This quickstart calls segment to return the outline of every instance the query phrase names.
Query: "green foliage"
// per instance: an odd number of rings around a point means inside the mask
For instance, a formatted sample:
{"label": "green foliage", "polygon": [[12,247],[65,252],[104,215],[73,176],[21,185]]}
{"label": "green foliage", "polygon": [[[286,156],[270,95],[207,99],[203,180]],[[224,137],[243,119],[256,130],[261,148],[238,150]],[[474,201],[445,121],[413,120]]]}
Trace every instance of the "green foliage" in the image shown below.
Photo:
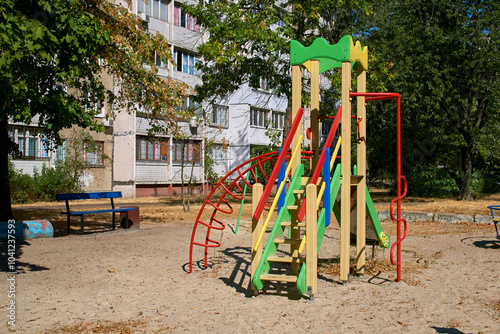
{"label": "green foliage", "polygon": [[459,194],[459,189],[456,182],[450,175],[450,173],[443,168],[439,168],[433,165],[420,165],[414,169],[408,181],[408,189],[410,195],[425,197],[450,198]]}
{"label": "green foliage", "polygon": [[[473,2],[456,0],[452,1],[411,0],[384,2],[375,1],[373,21],[367,23],[367,43],[375,59],[370,65],[371,70],[368,82],[374,77],[376,82],[384,82],[388,90],[402,93],[402,117],[403,151],[407,176],[420,166],[444,166],[459,187],[462,199],[472,199],[471,186],[473,170],[492,171],[500,162],[497,152],[498,146],[496,142],[494,129],[500,121],[500,102],[498,98],[500,91],[500,31],[497,26],[500,19],[500,3],[496,1],[485,1]],[[376,115],[375,131],[368,128],[370,151],[370,166],[382,168],[387,159],[387,149],[393,147],[394,129],[394,108],[375,104],[369,111],[369,115]],[[386,165],[392,169],[392,162]]]}
{"label": "green foliage", "polygon": [[476,199],[485,195],[500,193],[500,176],[498,175],[484,174],[476,170],[472,175],[472,184],[471,186],[473,195]]}
{"label": "green foliage", "polygon": [[[247,83],[254,88],[259,88],[261,78],[266,80],[268,88],[276,94],[291,98],[291,82],[289,58],[289,43],[292,39],[309,46],[316,37],[323,37],[331,44],[335,44],[344,35],[358,32],[356,25],[361,22],[358,18],[371,13],[366,1],[313,0],[301,1],[251,1],[247,0],[229,1],[209,0],[200,2],[196,5],[186,6],[186,11],[198,21],[210,34],[209,40],[198,48],[198,53],[204,58],[200,65],[203,84],[197,87],[199,100],[225,97],[235,91],[243,84]],[[326,73],[331,76],[331,80],[338,80],[338,72]],[[304,86],[309,84],[304,80]],[[303,100],[307,99],[306,93]],[[333,108],[327,108],[328,112]]]}
{"label": "green foliage", "polygon": [[132,7],[132,2],[128,0],[119,4],[106,0],[6,0],[0,2],[0,128],[0,141],[5,144],[0,146],[0,189],[5,193],[0,196],[0,219],[10,219],[12,215],[8,198],[8,156],[14,149],[7,132],[7,123],[12,121],[29,124],[36,115],[44,136],[53,142],[60,142],[59,131],[76,125],[85,129],[104,131],[104,126],[94,118],[96,110],[88,105],[107,105],[108,117],[115,117],[114,111],[126,110],[130,112],[148,110],[144,116],[148,118],[154,132],[177,131],[177,117],[190,118],[190,111],[179,108],[187,91],[187,85],[173,79],[158,76],[155,64],[155,53],[166,63],[173,60],[169,52],[170,47],[166,39],[160,34],[151,34],[145,30],[142,20],[128,9]]}
{"label": "green foliage", "polygon": [[206,182],[211,186],[213,186],[220,181],[220,177],[215,171],[214,167],[216,163],[213,154],[213,148],[214,140],[212,139],[205,138],[204,164],[204,168],[205,178]]}
{"label": "green foliage", "polygon": [[42,164],[42,171],[34,170],[33,176],[16,171],[11,163],[9,166],[9,172],[11,196],[12,203],[21,203],[44,202],[56,200],[56,194],[61,193],[81,192],[81,185],[69,176],[63,164],[59,164],[54,168],[49,168]]}

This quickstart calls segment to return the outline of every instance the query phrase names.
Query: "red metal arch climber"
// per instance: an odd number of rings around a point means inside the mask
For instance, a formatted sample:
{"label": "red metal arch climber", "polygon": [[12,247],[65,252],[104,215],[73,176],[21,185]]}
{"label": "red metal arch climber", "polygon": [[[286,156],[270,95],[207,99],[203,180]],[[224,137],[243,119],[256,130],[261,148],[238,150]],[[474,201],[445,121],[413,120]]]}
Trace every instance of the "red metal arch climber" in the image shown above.
{"label": "red metal arch climber", "polygon": [[[265,171],[265,166],[270,165],[270,171],[274,168],[278,159],[279,151],[274,151],[257,156],[239,165],[225,175],[213,188],[203,203],[197,216],[193,229],[190,244],[189,267],[189,272],[192,273],[193,255],[193,250],[194,246],[199,246],[204,247],[204,267],[207,268],[208,264],[208,248],[220,247],[222,245],[218,241],[211,239],[210,236],[212,230],[221,230],[225,229],[225,225],[220,218],[216,218],[218,213],[225,214],[232,214],[234,211],[231,205],[226,199],[227,195],[237,200],[242,200],[244,196],[242,187],[243,183],[252,189],[252,183],[248,181],[247,176],[249,172],[254,181],[258,179],[256,171],[258,171],[267,182],[270,177]],[[200,227],[206,227],[204,242],[195,242],[196,233],[200,231]],[[210,207],[214,208],[208,222],[202,221],[202,215],[204,211]],[[302,155],[303,159],[309,159],[312,152],[308,151],[302,151]],[[218,200],[212,200],[213,195],[222,192],[222,194]],[[289,161],[291,153],[287,152],[284,160]]]}

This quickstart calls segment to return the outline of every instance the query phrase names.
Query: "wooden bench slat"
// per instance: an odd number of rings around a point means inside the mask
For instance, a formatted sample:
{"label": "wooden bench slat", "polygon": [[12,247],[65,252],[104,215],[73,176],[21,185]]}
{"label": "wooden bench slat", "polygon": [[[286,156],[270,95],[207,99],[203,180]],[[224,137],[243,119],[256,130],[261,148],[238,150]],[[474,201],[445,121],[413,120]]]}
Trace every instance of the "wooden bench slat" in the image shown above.
{"label": "wooden bench slat", "polygon": [[[135,208],[118,208],[116,209],[105,209],[101,210],[83,211],[73,211],[69,212],[70,215],[75,216],[88,214],[105,213],[115,212],[119,212],[132,211],[137,209]],[[68,212],[61,212],[61,214],[68,214]]]}
{"label": "wooden bench slat", "polygon": [[119,191],[111,191],[109,192],[100,192],[78,193],[71,193],[57,194],[56,197],[57,200],[67,200],[88,199],[92,199],[113,198],[121,198],[122,196],[121,192]]}

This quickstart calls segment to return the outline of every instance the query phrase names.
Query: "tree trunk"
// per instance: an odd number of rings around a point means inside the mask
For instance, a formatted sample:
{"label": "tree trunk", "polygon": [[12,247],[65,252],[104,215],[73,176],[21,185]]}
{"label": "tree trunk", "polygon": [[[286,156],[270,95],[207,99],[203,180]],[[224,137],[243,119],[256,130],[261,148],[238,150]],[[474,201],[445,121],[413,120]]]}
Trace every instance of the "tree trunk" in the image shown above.
{"label": "tree trunk", "polygon": [[184,154],[185,150],[184,141],[183,139],[181,142],[181,186],[181,194],[183,209],[184,212],[186,212],[186,204],[184,192],[184,171],[185,163]]}
{"label": "tree trunk", "polygon": [[472,144],[468,144],[462,151],[462,155],[463,167],[462,169],[463,173],[463,182],[461,192],[462,193],[461,198],[463,200],[469,201],[473,200],[471,185],[472,181],[472,168],[473,170],[472,162]]}
{"label": "tree trunk", "polygon": [[0,222],[9,220],[14,219],[11,207],[11,200],[10,185],[8,171],[8,159],[10,143],[10,140],[8,136],[7,125],[7,118],[5,117],[0,119],[0,141],[3,145],[0,145]]}

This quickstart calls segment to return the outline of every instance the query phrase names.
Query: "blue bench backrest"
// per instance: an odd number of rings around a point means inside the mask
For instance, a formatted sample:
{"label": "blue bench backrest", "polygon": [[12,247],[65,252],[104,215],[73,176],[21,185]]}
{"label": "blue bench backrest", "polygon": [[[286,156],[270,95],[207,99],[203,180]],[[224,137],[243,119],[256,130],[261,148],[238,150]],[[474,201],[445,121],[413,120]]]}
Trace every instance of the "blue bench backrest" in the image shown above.
{"label": "blue bench backrest", "polygon": [[119,191],[113,191],[111,192],[101,192],[79,193],[75,193],[57,194],[56,196],[57,200],[67,200],[86,199],[90,199],[111,198],[121,198],[123,194]]}

